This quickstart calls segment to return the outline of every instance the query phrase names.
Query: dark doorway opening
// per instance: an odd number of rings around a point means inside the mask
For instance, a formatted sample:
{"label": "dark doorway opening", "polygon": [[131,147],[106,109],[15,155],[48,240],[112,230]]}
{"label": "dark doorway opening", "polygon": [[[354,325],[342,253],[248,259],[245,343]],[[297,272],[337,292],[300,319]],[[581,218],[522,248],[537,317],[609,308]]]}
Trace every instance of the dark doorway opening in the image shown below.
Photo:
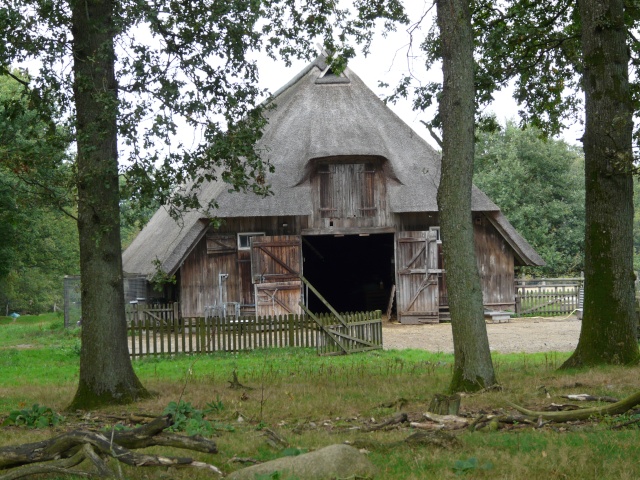
{"label": "dark doorway opening", "polygon": [[[334,236],[330,235],[307,236],[303,237],[304,276],[338,312],[350,312],[380,310],[386,311],[392,286],[395,281],[394,248],[394,234],[374,234],[365,236],[357,235]],[[329,311],[313,293],[309,292],[308,304],[311,312],[324,312]]]}

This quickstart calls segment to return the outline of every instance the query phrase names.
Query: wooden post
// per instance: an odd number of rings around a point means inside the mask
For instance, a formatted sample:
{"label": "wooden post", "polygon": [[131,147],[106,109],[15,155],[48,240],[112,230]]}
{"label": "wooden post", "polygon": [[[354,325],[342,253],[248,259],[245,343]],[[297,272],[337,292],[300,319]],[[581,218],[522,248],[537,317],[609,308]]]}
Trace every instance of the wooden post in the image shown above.
{"label": "wooden post", "polygon": [[294,319],[294,315],[289,313],[288,318],[288,331],[289,335],[288,344],[289,347],[293,347],[296,346],[295,343],[295,334],[294,327],[295,329]]}
{"label": "wooden post", "polygon": [[393,284],[391,290],[390,296],[386,313],[387,317],[387,321],[390,322],[391,320],[391,313],[393,305],[396,290],[396,286],[397,285]]}

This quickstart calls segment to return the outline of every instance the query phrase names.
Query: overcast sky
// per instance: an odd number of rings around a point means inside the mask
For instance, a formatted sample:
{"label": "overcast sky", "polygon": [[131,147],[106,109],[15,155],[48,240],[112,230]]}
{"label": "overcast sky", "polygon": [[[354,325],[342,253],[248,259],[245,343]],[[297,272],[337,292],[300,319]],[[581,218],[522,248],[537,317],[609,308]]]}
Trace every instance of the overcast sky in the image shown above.
{"label": "overcast sky", "polygon": [[[375,37],[371,47],[371,53],[365,58],[361,53],[349,63],[349,67],[360,77],[369,88],[381,98],[385,98],[391,91],[390,87],[385,89],[379,87],[380,80],[394,87],[400,79],[411,72],[421,80],[440,80],[442,75],[438,67],[428,73],[420,59],[411,60],[407,57],[409,37],[406,26],[400,26],[397,32],[392,32],[385,38],[379,34]],[[261,85],[273,93],[285,84],[307,64],[303,61],[297,62],[290,68],[286,68],[283,62],[275,62],[267,57],[259,61]],[[418,133],[434,147],[438,147],[420,120],[430,120],[436,108],[425,112],[414,112],[410,101],[404,101],[394,105],[390,103],[389,107]],[[494,113],[501,125],[510,119],[518,120],[518,107],[512,96],[512,90],[506,90],[494,95],[495,101],[486,111]],[[563,134],[562,138],[570,144],[579,145],[577,139],[581,137],[583,129],[581,125],[574,125]],[[423,15],[425,1],[415,0],[407,3],[411,20],[415,21]]]}

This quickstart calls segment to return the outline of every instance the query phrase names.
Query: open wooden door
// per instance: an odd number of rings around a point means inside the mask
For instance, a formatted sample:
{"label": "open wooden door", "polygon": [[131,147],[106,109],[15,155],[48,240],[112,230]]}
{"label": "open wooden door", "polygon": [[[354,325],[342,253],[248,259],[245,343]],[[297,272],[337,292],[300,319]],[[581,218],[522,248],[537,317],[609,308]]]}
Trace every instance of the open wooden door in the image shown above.
{"label": "open wooden door", "polygon": [[417,232],[398,232],[397,237],[396,254],[397,276],[397,306],[398,318],[401,323],[415,324],[424,323],[437,323],[439,319],[439,288],[438,275],[441,271],[438,267],[438,247],[436,231],[421,231]]}
{"label": "open wooden door", "polygon": [[302,272],[302,256],[301,237],[297,235],[284,235],[282,236],[256,236],[251,239],[251,257],[252,279],[255,289],[256,315],[261,316],[274,315],[297,314],[302,313],[299,304],[302,299],[302,283],[300,279]]}

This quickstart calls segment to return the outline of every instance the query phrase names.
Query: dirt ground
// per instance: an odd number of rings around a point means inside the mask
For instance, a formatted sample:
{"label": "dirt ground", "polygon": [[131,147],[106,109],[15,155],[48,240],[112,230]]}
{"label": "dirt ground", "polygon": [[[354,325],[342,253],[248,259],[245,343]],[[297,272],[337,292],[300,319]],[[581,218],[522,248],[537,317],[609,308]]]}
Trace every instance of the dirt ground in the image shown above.
{"label": "dirt ground", "polygon": [[[488,322],[487,327],[491,351],[504,353],[562,351],[571,351],[575,349],[579,336],[581,323],[575,316],[546,318],[538,317],[523,319],[512,319],[507,323],[492,324]],[[385,349],[398,349],[413,348],[436,352],[453,353],[453,347],[451,325],[447,323],[428,325],[404,325],[397,323],[383,322],[383,341]]]}

